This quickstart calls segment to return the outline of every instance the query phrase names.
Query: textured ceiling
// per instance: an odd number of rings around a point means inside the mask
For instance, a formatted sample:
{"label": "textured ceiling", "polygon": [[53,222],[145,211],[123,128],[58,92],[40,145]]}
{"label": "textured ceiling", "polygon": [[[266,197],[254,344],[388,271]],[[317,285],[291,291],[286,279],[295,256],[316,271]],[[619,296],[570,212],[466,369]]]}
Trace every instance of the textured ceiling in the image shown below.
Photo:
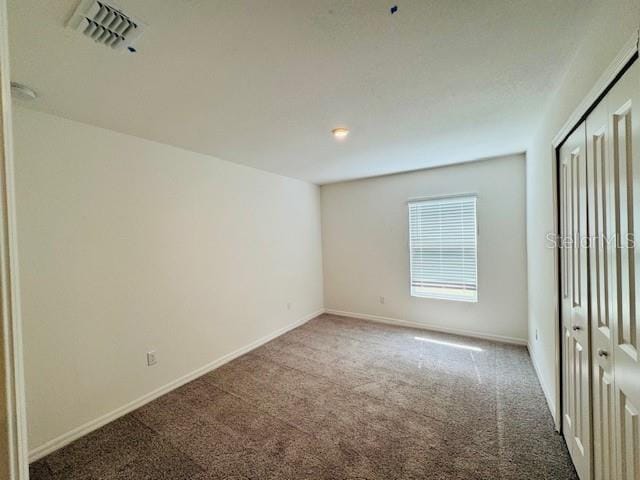
{"label": "textured ceiling", "polygon": [[[454,163],[525,150],[539,121],[543,108],[574,52],[592,6],[587,0],[394,0],[400,9],[392,16],[389,11],[392,2],[373,0],[120,0],[117,5],[150,24],[133,54],[116,53],[64,27],[78,0],[9,0],[12,79],[28,84],[41,95],[28,107],[320,184],[330,182]],[[338,143],[329,135],[332,128],[345,125],[352,129],[347,141]]]}

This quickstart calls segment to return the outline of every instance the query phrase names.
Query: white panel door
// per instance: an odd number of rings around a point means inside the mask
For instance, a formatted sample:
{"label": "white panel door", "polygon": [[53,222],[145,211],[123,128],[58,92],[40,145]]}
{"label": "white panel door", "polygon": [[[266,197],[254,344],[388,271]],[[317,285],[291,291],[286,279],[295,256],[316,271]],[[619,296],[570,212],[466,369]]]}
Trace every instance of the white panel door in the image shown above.
{"label": "white panel door", "polygon": [[613,168],[613,218],[618,241],[615,249],[614,278],[615,295],[611,296],[612,351],[608,352],[613,364],[616,464],[617,480],[640,480],[640,330],[638,296],[640,285],[640,245],[636,246],[640,238],[637,234],[640,224],[640,67],[637,61],[607,95],[606,100],[609,121],[610,143],[609,149]]}
{"label": "white panel door", "polygon": [[584,243],[587,236],[587,173],[586,128],[584,123],[577,128],[560,149],[561,181],[561,224],[563,228],[563,246],[562,250],[563,272],[562,330],[563,346],[563,432],[571,455],[581,480],[591,480],[591,440],[590,346],[588,312],[588,244]]}
{"label": "white panel door", "polygon": [[593,476],[595,480],[616,480],[615,444],[616,440],[613,359],[613,330],[611,324],[611,295],[615,296],[615,279],[613,275],[615,264],[615,227],[612,204],[615,177],[609,151],[610,141],[607,106],[606,102],[602,102],[590,115],[587,120],[587,156],[588,228],[590,241],[589,262],[589,288],[592,364],[593,452],[594,465]]}

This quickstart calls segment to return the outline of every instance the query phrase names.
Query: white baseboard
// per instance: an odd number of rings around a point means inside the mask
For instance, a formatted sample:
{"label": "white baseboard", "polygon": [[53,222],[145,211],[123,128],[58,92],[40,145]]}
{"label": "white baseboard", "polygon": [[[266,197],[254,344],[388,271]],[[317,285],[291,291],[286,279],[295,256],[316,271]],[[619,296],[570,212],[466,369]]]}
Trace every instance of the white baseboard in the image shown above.
{"label": "white baseboard", "polygon": [[33,449],[29,453],[29,461],[33,462],[41,458],[120,417],[189,382],[253,350],[322,314],[325,310],[320,310],[307,315],[291,324],[286,326],[243,347],[221,357],[171,382],[100,417],[90,421]]}
{"label": "white baseboard", "polygon": [[543,392],[551,414],[555,424],[558,425],[556,414],[555,401],[548,391],[546,387],[542,377],[540,371],[536,358],[532,353],[532,348],[530,343],[527,343],[527,349],[529,353],[534,370],[538,378],[539,383]]}
{"label": "white baseboard", "polygon": [[444,327],[422,323],[409,321],[393,318],[375,315],[342,311],[331,309],[325,309],[325,313],[336,315],[373,321],[377,322],[414,328],[452,334],[488,340],[505,343],[527,346],[527,340],[519,338],[490,334],[468,330]]}

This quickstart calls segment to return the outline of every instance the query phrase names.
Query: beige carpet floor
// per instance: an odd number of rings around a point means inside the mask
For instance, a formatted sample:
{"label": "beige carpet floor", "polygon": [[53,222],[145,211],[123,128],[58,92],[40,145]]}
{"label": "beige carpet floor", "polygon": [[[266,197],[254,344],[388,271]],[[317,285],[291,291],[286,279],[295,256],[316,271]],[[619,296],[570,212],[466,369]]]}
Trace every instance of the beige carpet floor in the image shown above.
{"label": "beige carpet floor", "polygon": [[340,479],[386,480],[399,479],[568,480],[577,478],[560,435],[556,433],[526,348],[474,339],[324,315],[109,424],[30,466],[32,480],[119,479],[149,480]]}

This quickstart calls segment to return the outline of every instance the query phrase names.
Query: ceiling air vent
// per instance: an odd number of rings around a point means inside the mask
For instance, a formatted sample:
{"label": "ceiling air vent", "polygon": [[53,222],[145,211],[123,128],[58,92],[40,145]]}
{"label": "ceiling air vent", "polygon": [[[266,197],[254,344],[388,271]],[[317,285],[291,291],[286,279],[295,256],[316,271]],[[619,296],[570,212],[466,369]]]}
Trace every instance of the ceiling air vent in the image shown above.
{"label": "ceiling air vent", "polygon": [[73,15],[66,25],[82,33],[96,42],[117,50],[126,49],[134,51],[133,44],[141,35],[145,27],[144,23],[126,14],[114,6],[98,0],[81,0]]}

